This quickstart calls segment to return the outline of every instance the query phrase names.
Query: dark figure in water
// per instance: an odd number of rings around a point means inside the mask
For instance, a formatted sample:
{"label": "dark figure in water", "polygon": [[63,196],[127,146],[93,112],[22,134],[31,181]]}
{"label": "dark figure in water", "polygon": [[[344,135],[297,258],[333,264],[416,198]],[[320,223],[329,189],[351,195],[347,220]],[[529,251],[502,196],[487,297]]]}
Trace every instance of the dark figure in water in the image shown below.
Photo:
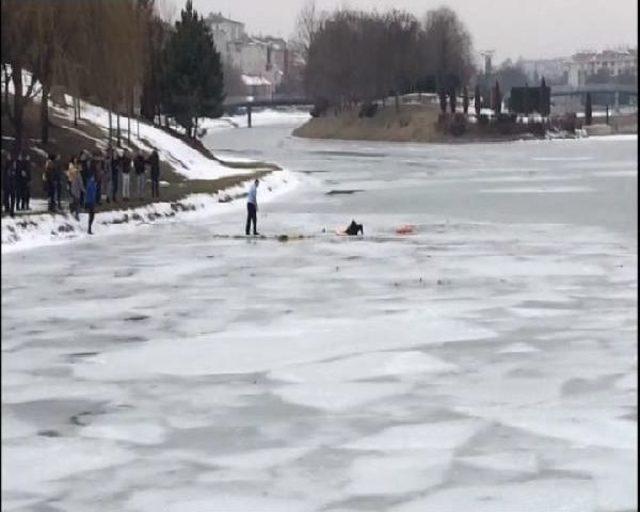
{"label": "dark figure in water", "polygon": [[350,225],[349,225],[345,231],[345,234],[353,236],[357,235],[359,233],[364,234],[363,228],[363,224],[357,224],[353,219]]}

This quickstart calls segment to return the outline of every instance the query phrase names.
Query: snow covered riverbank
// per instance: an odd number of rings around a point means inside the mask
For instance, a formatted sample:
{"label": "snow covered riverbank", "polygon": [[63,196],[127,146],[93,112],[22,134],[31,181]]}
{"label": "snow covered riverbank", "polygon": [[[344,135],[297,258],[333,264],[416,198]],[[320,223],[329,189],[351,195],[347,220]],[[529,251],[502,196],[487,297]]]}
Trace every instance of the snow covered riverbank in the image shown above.
{"label": "snow covered riverbank", "polygon": [[[98,238],[109,235],[121,234],[146,225],[171,222],[188,222],[199,218],[243,208],[247,188],[253,179],[214,194],[192,194],[180,201],[151,203],[141,207],[97,213],[92,238]],[[57,214],[41,213],[14,217],[4,217],[1,224],[2,238],[2,254],[6,253],[91,237],[87,233],[87,214],[81,213],[79,222],[70,214]],[[267,204],[278,196],[293,189],[299,181],[291,172],[281,170],[272,172],[261,178],[260,199],[261,204]]]}

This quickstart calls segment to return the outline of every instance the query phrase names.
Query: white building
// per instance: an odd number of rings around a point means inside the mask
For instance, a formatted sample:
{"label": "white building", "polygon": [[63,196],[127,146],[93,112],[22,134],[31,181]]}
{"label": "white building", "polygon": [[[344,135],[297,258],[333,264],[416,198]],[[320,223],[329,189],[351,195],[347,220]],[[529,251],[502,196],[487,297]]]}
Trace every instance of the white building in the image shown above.
{"label": "white building", "polygon": [[246,34],[243,23],[228,19],[219,14],[212,14],[205,18],[211,29],[215,46],[220,53],[223,62],[230,64],[239,70],[242,74],[243,83],[247,86],[249,94],[255,97],[272,97],[276,87],[282,82],[288,72],[288,52],[285,40],[269,37],[251,37]]}
{"label": "white building", "polygon": [[574,54],[567,64],[568,76],[568,84],[576,87],[584,84],[587,76],[597,74],[601,69],[607,69],[613,77],[628,72],[637,75],[637,49],[629,49],[625,50],[605,50],[601,52],[581,52]]}
{"label": "white building", "polygon": [[544,77],[547,82],[558,82],[562,80],[567,69],[567,59],[559,58],[551,59],[521,60],[518,63],[526,74],[529,81],[529,83],[536,84]]}

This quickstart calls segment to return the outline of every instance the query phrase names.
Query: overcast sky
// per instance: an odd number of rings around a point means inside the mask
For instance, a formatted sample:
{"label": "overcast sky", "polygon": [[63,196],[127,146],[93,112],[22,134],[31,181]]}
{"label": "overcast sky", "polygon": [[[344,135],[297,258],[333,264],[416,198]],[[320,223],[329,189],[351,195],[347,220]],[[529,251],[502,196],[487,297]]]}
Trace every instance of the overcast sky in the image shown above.
{"label": "overcast sky", "polygon": [[[501,61],[508,57],[515,60],[520,56],[527,58],[543,58],[570,55],[579,49],[599,49],[624,45],[637,46],[637,0],[382,0],[315,0],[319,10],[331,10],[337,7],[345,6],[350,8],[383,11],[390,7],[407,10],[420,17],[429,9],[445,4],[457,12],[470,31],[476,51],[496,49],[496,60]],[[273,35],[287,38],[293,33],[296,15],[306,0],[193,0],[195,9],[205,15],[212,11],[245,23],[247,31],[251,34]],[[185,0],[159,0],[177,15]]]}

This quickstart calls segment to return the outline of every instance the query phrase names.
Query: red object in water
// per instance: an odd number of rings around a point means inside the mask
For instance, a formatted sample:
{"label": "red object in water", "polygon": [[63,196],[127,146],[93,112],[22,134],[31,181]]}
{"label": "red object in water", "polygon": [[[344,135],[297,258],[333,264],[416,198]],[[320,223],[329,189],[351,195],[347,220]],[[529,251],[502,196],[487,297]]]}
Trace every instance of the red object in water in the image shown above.
{"label": "red object in water", "polygon": [[395,229],[396,234],[404,234],[402,235],[409,234],[415,234],[415,226],[413,225],[404,225],[397,227],[396,230]]}

